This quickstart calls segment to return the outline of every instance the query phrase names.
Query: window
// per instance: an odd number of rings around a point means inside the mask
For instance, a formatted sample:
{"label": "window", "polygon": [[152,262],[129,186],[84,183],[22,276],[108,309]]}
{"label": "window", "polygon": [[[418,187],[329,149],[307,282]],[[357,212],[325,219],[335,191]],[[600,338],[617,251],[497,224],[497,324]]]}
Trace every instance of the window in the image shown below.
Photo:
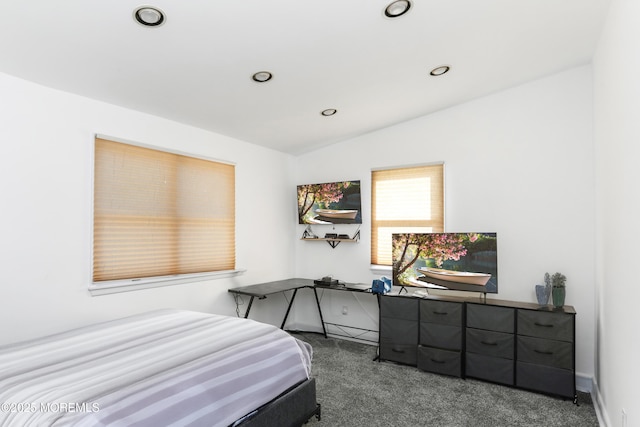
{"label": "window", "polygon": [[422,166],[372,171],[372,221],[371,244],[371,263],[375,265],[391,265],[392,239],[392,233],[422,232],[444,232],[444,164]]}
{"label": "window", "polygon": [[96,136],[95,144],[93,251],[93,283],[98,284],[107,281],[165,276],[231,270],[235,269],[235,167],[232,165],[111,141]]}

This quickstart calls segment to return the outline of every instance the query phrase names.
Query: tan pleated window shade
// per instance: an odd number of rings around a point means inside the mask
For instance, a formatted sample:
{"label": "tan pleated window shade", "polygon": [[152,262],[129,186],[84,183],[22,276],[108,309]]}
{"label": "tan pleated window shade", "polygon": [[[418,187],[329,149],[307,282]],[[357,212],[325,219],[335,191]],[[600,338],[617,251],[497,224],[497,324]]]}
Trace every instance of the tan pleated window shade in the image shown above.
{"label": "tan pleated window shade", "polygon": [[93,282],[218,271],[235,269],[235,166],[97,138],[95,142]]}
{"label": "tan pleated window shade", "polygon": [[371,243],[371,263],[377,265],[392,265],[392,233],[423,232],[444,232],[444,164],[433,165],[394,169],[372,171],[372,220]]}

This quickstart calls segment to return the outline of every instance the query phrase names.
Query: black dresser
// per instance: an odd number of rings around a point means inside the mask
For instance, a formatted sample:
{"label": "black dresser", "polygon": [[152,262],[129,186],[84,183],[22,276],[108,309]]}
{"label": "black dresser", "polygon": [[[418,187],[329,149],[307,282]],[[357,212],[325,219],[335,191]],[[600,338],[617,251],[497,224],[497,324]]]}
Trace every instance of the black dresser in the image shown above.
{"label": "black dresser", "polygon": [[575,384],[575,309],[569,305],[559,309],[549,306],[502,300],[447,297],[434,297],[420,298],[408,296],[386,295],[379,297],[380,311],[379,359],[416,366],[421,370],[464,378],[474,378],[515,387],[577,400]]}
{"label": "black dresser", "polygon": [[457,302],[426,300],[420,300],[419,306],[420,326],[419,324],[418,368],[427,371],[461,377],[463,362],[463,334],[464,328],[463,323],[464,305]]}

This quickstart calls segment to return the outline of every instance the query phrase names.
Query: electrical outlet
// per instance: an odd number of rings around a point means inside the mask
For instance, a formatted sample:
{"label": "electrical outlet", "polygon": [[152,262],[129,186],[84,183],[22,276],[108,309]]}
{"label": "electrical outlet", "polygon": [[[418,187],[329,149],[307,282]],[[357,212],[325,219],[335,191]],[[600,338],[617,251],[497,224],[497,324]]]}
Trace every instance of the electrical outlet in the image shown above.
{"label": "electrical outlet", "polygon": [[348,315],[348,305],[347,307],[346,305],[342,307],[342,314],[344,315]]}
{"label": "electrical outlet", "polygon": [[621,412],[622,412],[622,427],[627,427],[627,414],[625,409],[623,408]]}

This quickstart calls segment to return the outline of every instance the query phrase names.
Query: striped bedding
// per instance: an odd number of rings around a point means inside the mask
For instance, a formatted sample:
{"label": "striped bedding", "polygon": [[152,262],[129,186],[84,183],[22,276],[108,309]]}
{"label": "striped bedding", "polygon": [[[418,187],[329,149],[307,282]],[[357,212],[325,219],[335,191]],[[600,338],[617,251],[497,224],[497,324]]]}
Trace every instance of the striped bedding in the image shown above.
{"label": "striped bedding", "polygon": [[40,339],[0,348],[0,426],[128,426],[228,426],[300,382],[310,378],[311,347],[275,327],[246,319],[178,310],[160,310],[87,327]]}

